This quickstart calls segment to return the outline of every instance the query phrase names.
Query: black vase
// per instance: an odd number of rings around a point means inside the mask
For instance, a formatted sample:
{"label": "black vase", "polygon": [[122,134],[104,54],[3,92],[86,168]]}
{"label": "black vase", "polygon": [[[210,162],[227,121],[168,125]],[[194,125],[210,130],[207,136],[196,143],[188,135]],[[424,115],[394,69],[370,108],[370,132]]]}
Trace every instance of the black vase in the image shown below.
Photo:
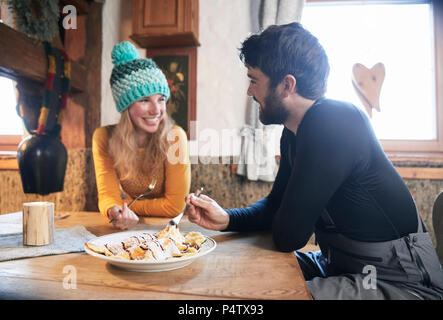
{"label": "black vase", "polygon": [[42,195],[46,195],[55,192],[63,191],[64,180],[67,161],[67,153],[66,149],[60,140],[55,137],[47,135],[31,135],[22,140],[18,147],[17,157],[24,193],[36,193]]}

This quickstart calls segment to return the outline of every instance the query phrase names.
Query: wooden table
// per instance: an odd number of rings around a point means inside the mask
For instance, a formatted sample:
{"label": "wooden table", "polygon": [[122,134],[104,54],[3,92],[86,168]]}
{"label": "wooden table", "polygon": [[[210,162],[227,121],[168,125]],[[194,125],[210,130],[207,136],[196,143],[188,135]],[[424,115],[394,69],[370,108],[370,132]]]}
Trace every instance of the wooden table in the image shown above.
{"label": "wooden table", "polygon": [[[312,299],[294,253],[276,252],[269,234],[259,233],[243,233],[217,232],[203,229],[183,218],[180,227],[180,232],[199,231],[217,241],[216,249],[183,268],[165,272],[130,272],[116,268],[105,261],[90,256],[84,252],[39,257],[0,262],[0,299],[140,299],[149,300],[153,299],[172,300],[186,299],[193,300],[203,299],[207,300],[232,299],[300,299],[304,300]],[[93,234],[100,236],[118,231],[97,212],[64,212],[56,214],[69,214],[68,218],[56,221],[55,228],[66,228],[82,224]],[[140,222],[162,229],[169,219],[161,218],[141,218]]]}

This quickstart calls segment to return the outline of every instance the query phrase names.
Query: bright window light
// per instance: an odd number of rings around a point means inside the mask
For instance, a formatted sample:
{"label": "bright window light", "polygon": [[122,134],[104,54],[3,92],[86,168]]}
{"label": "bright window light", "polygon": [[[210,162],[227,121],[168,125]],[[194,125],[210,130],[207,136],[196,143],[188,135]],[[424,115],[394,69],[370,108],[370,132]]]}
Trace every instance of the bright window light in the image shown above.
{"label": "bright window light", "polygon": [[0,111],[1,109],[0,118],[0,135],[23,135],[23,127],[21,118],[17,115],[16,108],[17,100],[13,81],[4,77],[0,77]]}
{"label": "bright window light", "polygon": [[377,63],[382,62],[385,66],[386,73],[380,96],[380,112],[373,110],[371,122],[379,139],[405,140],[432,140],[437,138],[436,120],[433,30],[431,4],[422,3],[380,4],[313,3],[305,6],[301,22],[311,33],[317,37],[327,52],[331,68],[326,96],[329,98],[348,101],[365,110],[352,85],[352,66],[356,63],[360,63],[370,69]]}

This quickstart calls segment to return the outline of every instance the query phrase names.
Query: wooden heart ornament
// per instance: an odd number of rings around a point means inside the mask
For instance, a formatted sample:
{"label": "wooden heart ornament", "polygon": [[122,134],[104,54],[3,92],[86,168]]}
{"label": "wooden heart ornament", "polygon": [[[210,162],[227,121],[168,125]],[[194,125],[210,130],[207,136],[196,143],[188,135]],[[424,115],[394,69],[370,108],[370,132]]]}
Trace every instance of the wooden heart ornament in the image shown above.
{"label": "wooden heart ornament", "polygon": [[385,77],[385,68],[383,63],[377,63],[370,69],[359,63],[353,64],[352,72],[353,74],[352,83],[355,89],[369,116],[372,117],[372,110],[373,108],[380,112],[379,98],[381,90],[382,85]]}

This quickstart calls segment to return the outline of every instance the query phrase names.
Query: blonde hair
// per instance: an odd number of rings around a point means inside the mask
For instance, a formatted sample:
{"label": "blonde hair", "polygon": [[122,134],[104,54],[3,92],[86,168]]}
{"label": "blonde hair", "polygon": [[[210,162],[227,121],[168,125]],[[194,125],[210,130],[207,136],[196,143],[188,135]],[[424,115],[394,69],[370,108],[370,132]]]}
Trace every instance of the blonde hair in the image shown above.
{"label": "blonde hair", "polygon": [[122,114],[120,120],[117,125],[110,127],[109,149],[113,162],[115,168],[120,180],[127,180],[136,179],[139,175],[140,170],[146,175],[153,175],[156,171],[161,169],[166,158],[169,145],[167,135],[173,125],[173,121],[165,111],[162,121],[159,124],[158,130],[154,133],[147,133],[147,138],[143,147],[143,152],[139,152],[139,148],[136,141],[135,128],[130,118],[128,108]]}

